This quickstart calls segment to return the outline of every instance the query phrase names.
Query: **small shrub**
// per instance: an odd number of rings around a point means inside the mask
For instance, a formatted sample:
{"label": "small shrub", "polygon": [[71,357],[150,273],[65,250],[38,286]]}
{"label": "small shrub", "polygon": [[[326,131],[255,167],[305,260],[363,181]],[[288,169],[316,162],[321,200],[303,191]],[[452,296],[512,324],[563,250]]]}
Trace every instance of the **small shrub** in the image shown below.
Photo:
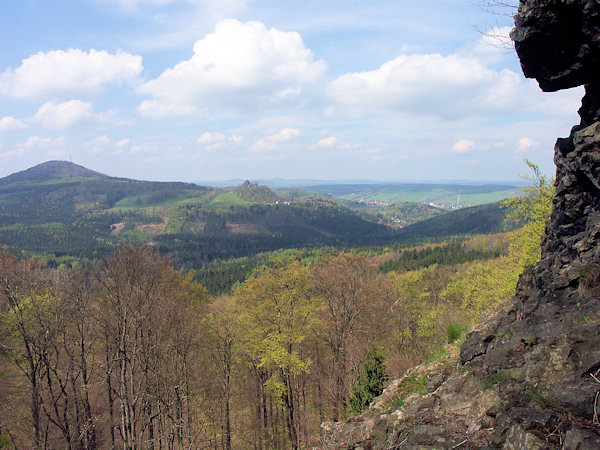
{"label": "small shrub", "polygon": [[9,436],[5,435],[0,435],[0,448],[9,447],[11,444],[11,440]]}
{"label": "small shrub", "polygon": [[442,345],[434,352],[427,357],[424,361],[425,363],[429,363],[437,361],[442,359],[448,352],[448,350]]}
{"label": "small shrub", "polygon": [[583,314],[579,316],[579,321],[582,325],[599,320],[600,318],[597,314],[592,313],[590,314]]}
{"label": "small shrub", "polygon": [[451,344],[458,340],[467,330],[466,326],[458,324],[449,324],[446,329],[447,339],[447,343]]}
{"label": "small shrub", "polygon": [[398,387],[396,395],[387,400],[384,405],[384,409],[388,410],[393,408],[396,409],[404,405],[406,398],[415,393],[421,395],[425,394],[427,391],[427,386],[429,382],[429,379],[427,375],[418,376],[416,373],[405,378]]}
{"label": "small shrub", "polygon": [[526,391],[530,398],[537,403],[541,407],[550,409],[556,412],[560,412],[560,409],[553,400],[549,398],[538,388],[530,384],[527,384]]}
{"label": "small shrub", "polygon": [[404,404],[405,398],[402,396],[395,396],[390,398],[385,402],[384,406],[384,410],[388,411],[394,409],[394,410],[399,408],[403,406]]}
{"label": "small shrub", "polygon": [[483,391],[488,390],[490,389],[497,384],[506,379],[511,377],[505,372],[499,371],[494,374],[490,377],[484,382]]}

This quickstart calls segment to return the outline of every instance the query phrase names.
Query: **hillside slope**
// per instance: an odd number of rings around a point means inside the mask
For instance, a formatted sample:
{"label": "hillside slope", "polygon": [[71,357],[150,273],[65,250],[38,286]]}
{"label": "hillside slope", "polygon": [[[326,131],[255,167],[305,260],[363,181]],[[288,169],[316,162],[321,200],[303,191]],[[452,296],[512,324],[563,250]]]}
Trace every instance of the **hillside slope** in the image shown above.
{"label": "hillside slope", "polygon": [[[526,270],[519,281],[517,295],[489,314],[468,336],[461,349],[459,365],[449,365],[428,383],[425,395],[415,395],[399,407],[381,408],[381,402],[375,402],[367,413],[346,422],[323,424],[323,448],[486,448],[534,449],[551,448],[584,449],[600,448],[600,432],[598,396],[600,392],[600,168],[600,87],[596,73],[599,61],[600,7],[596,1],[522,0],[512,35],[526,76],[537,78],[542,90],[551,91],[586,84],[586,93],[580,110],[581,122],[567,139],[559,139],[555,147],[557,178],[552,216],[542,246],[542,259],[534,268]],[[569,28],[575,23],[580,33],[564,34],[560,30]],[[403,382],[399,379],[385,395],[390,396]]]}
{"label": "hillside slope", "polygon": [[286,248],[325,245],[355,246],[387,243],[394,239],[394,230],[368,220],[357,213],[332,201],[313,199],[290,202],[263,186],[248,182],[234,189],[222,189],[175,182],[152,182],[110,177],[65,161],[51,161],[0,179],[0,244],[17,253],[24,251],[57,256],[96,257],[105,253],[115,244],[121,242],[136,244],[152,242],[164,253],[171,253],[177,265],[196,268],[215,259],[250,255],[260,252]]}

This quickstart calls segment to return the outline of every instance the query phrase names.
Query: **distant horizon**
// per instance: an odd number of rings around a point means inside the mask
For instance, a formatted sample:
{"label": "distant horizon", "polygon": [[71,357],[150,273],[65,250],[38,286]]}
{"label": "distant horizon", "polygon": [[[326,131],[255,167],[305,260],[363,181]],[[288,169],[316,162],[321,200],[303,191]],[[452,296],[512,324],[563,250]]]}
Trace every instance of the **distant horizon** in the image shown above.
{"label": "distant horizon", "polygon": [[268,187],[280,188],[291,187],[307,187],[321,185],[406,185],[417,185],[421,184],[430,185],[480,186],[487,185],[503,185],[513,187],[521,187],[527,184],[525,180],[477,180],[473,179],[453,180],[452,179],[446,180],[435,179],[429,180],[409,180],[405,181],[383,180],[372,179],[368,180],[340,179],[331,179],[327,180],[319,179],[289,179],[281,178],[259,179],[238,178],[227,180],[207,180],[193,181],[192,183],[201,185],[209,182],[211,186],[226,187],[233,187],[247,181],[264,185]]}
{"label": "distant horizon", "polygon": [[308,179],[323,180],[374,180],[418,182],[422,180],[514,180],[527,171],[523,157],[535,162],[544,173],[554,173],[553,150],[556,136],[568,136],[577,118],[583,87],[552,93],[542,93],[535,81],[524,78],[509,37],[514,10],[509,7],[501,14],[492,14],[479,2],[421,0],[417,3],[377,0],[368,2],[232,0],[217,2],[190,0],[65,0],[57,2],[10,2],[0,17],[0,39],[5,43],[0,58],[0,178],[52,158],[71,159],[112,176],[154,180]]}
{"label": "distant horizon", "polygon": [[243,178],[204,180],[160,179],[137,178],[129,176],[119,176],[99,171],[92,167],[88,167],[82,164],[68,160],[62,160],[56,159],[42,162],[22,170],[18,170],[0,178],[1,179],[17,173],[22,172],[47,163],[55,162],[72,164],[103,175],[115,178],[126,178],[140,181],[159,182],[177,182],[190,183],[202,186],[224,187],[235,187],[247,181],[260,184],[271,188],[304,187],[323,185],[359,185],[363,184],[367,185],[371,184],[376,185],[417,185],[421,184],[432,185],[478,186],[489,185],[503,185],[513,187],[521,187],[527,184],[524,180],[482,180],[470,179],[454,180],[450,179],[446,180],[440,179],[421,180],[341,179],[285,178],[277,177],[261,179]]}

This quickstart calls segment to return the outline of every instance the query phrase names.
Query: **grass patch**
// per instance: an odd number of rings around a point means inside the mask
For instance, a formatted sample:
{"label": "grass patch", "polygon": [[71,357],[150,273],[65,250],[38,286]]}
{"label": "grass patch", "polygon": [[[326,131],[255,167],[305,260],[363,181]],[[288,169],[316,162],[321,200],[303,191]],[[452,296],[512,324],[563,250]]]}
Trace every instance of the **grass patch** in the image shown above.
{"label": "grass patch", "polygon": [[414,374],[405,378],[398,387],[396,395],[390,398],[385,402],[384,407],[385,410],[396,409],[404,405],[406,398],[415,393],[421,395],[425,394],[427,391],[427,386],[429,382],[429,379],[427,375],[422,375]]}
{"label": "grass patch", "polygon": [[466,326],[459,324],[449,324],[446,329],[447,341],[449,345],[460,339],[467,330]]}
{"label": "grass patch", "polygon": [[198,190],[182,189],[184,190],[142,192],[142,193],[130,195],[121,199],[110,208],[110,211],[121,210],[129,210],[146,209],[152,207],[166,207],[175,206],[198,205],[206,202],[206,195],[199,195]]}
{"label": "grass patch", "polygon": [[526,392],[530,397],[536,403],[543,408],[546,408],[556,412],[561,412],[560,409],[552,399],[547,398],[541,390],[529,384],[527,384],[526,388]]}
{"label": "grass patch", "polygon": [[596,314],[594,313],[590,313],[592,314],[584,314],[580,315],[579,320],[580,324],[584,325],[591,322],[594,322],[600,319],[600,317]]}
{"label": "grass patch", "polygon": [[507,372],[499,371],[494,374],[488,378],[484,381],[484,384],[482,389],[485,391],[490,389],[496,385],[497,384],[506,379],[510,378],[510,376]]}
{"label": "grass patch", "polygon": [[508,338],[512,337],[514,334],[514,330],[511,328],[504,328],[500,330],[496,333],[496,335],[497,337]]}
{"label": "grass patch", "polygon": [[226,208],[232,206],[245,206],[253,204],[244,200],[235,193],[231,192],[227,192],[216,195],[206,206],[208,208]]}
{"label": "grass patch", "polygon": [[119,240],[122,240],[130,244],[135,245],[139,245],[143,244],[148,240],[148,236],[142,232],[133,230],[128,230],[121,232],[118,236]]}
{"label": "grass patch", "polygon": [[426,358],[425,357],[424,363],[430,363],[441,360],[442,358],[448,354],[448,350],[442,345],[436,351],[431,354]]}

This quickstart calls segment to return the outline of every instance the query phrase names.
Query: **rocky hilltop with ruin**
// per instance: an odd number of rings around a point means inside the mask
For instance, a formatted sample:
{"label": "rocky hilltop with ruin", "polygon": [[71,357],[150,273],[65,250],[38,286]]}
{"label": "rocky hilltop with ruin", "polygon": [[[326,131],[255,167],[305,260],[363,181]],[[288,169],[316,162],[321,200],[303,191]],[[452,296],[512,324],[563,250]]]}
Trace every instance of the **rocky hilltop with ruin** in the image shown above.
{"label": "rocky hilltop with ruin", "polygon": [[600,2],[593,0],[521,0],[511,35],[525,76],[536,79],[544,92],[585,85],[585,93],[579,113],[582,122],[572,128],[569,138],[559,138],[555,146],[556,180],[552,214],[542,244],[542,259],[536,266],[522,274],[516,295],[487,316],[468,336],[453,367],[447,366],[431,377],[423,395],[412,395],[399,407],[385,401],[411,377],[432,367],[417,368],[392,384],[366,413],[343,423],[323,423],[322,444],[323,448],[512,448],[516,449],[561,448],[575,449],[600,448],[600,255],[600,46]]}

